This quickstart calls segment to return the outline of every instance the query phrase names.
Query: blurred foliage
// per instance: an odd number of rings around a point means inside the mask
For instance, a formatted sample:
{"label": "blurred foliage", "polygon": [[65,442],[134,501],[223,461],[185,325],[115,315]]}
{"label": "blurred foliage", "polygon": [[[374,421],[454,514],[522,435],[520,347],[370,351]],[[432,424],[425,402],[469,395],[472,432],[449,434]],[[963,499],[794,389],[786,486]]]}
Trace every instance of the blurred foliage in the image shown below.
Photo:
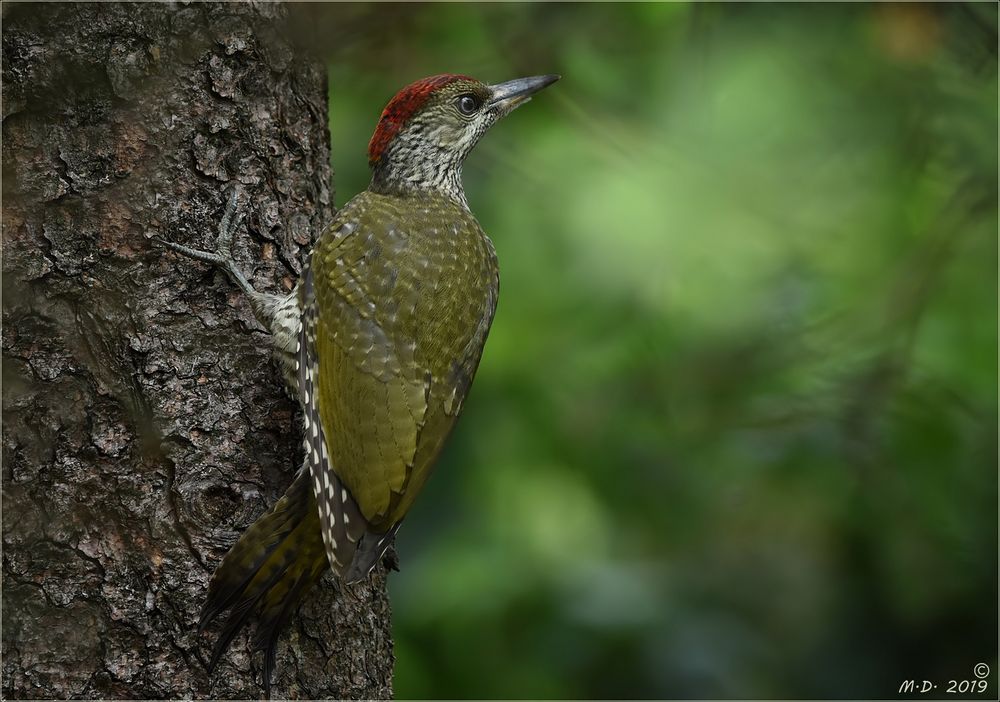
{"label": "blurred foliage", "polygon": [[997,670],[997,5],[429,4],[326,6],[317,12],[329,49],[333,151],[339,205],[368,183],[365,147],[381,108],[399,87],[428,73],[463,72],[491,81],[556,71],[564,78],[492,131],[465,165],[468,199],[500,252],[502,291],[498,314],[464,418],[397,542],[404,569],[392,579],[399,697],[892,697],[903,679],[966,679],[980,660]]}

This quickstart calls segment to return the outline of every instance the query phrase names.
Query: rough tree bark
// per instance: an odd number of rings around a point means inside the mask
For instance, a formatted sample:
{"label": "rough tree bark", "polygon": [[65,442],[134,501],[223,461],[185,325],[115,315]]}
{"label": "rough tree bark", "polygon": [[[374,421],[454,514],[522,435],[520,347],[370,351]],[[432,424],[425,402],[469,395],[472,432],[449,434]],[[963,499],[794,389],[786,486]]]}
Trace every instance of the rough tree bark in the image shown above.
{"label": "rough tree bark", "polygon": [[[222,274],[160,248],[154,236],[210,248],[231,184],[240,182],[252,201],[235,246],[237,260],[259,290],[290,289],[311,241],[331,215],[325,72],[288,37],[288,8],[269,4],[64,4],[3,6],[3,696],[7,698],[126,697],[260,697],[258,662],[242,634],[211,680],[204,668],[216,630],[199,637],[194,628],[211,572],[234,541],[284,491],[301,459],[298,412],[283,388],[262,330],[242,297]],[[391,697],[392,656],[384,573],[380,569],[370,585],[341,595],[329,577],[313,592],[279,644],[275,697]]]}

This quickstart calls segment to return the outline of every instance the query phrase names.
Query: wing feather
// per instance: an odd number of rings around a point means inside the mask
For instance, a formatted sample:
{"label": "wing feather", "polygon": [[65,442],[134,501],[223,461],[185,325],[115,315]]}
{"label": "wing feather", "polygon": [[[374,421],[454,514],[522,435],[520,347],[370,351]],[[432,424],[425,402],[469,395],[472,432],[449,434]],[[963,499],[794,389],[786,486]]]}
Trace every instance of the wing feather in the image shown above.
{"label": "wing feather", "polygon": [[317,328],[317,313],[311,268],[308,263],[304,268],[300,288],[302,311],[297,352],[297,371],[305,428],[304,439],[305,461],[311,475],[321,521],[322,532],[328,560],[339,574],[349,569],[354,558],[357,543],[367,530],[367,525],[353,496],[345,487],[330,464],[328,445],[318,402],[319,365],[315,352]]}
{"label": "wing feather", "polygon": [[318,243],[310,261],[315,277],[314,332],[305,339],[317,364],[312,380],[317,416],[324,431],[328,457],[342,486],[351,494],[372,536],[363,542],[364,553],[381,552],[427,475],[456,419],[480,357],[496,303],[495,253],[471,214],[450,202],[427,202],[428,207],[439,207],[438,219],[455,221],[453,226],[423,230],[401,226],[407,218],[398,199],[366,192],[344,207],[337,223]]}

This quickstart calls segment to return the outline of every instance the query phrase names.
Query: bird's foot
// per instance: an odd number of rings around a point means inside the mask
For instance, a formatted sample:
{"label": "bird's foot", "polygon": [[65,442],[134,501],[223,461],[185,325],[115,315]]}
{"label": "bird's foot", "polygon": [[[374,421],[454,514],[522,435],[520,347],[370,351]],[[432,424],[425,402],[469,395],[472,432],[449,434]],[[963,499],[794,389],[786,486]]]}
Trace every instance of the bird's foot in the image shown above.
{"label": "bird's foot", "polygon": [[237,266],[232,256],[232,246],[235,233],[243,221],[245,214],[239,203],[241,189],[234,186],[219,228],[215,251],[211,252],[196,249],[161,239],[157,240],[165,246],[188,257],[214,265],[225,271],[229,278],[247,294],[253,303],[260,296]]}

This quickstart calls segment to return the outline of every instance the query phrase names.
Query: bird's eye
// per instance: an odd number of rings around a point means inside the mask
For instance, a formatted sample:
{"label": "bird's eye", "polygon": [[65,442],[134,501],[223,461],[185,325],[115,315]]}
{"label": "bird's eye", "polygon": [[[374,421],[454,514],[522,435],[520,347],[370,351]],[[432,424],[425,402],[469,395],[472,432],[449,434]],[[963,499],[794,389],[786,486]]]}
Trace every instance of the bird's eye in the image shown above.
{"label": "bird's eye", "polygon": [[468,116],[473,114],[478,110],[480,103],[478,99],[472,94],[462,94],[457,100],[457,107],[462,114]]}

